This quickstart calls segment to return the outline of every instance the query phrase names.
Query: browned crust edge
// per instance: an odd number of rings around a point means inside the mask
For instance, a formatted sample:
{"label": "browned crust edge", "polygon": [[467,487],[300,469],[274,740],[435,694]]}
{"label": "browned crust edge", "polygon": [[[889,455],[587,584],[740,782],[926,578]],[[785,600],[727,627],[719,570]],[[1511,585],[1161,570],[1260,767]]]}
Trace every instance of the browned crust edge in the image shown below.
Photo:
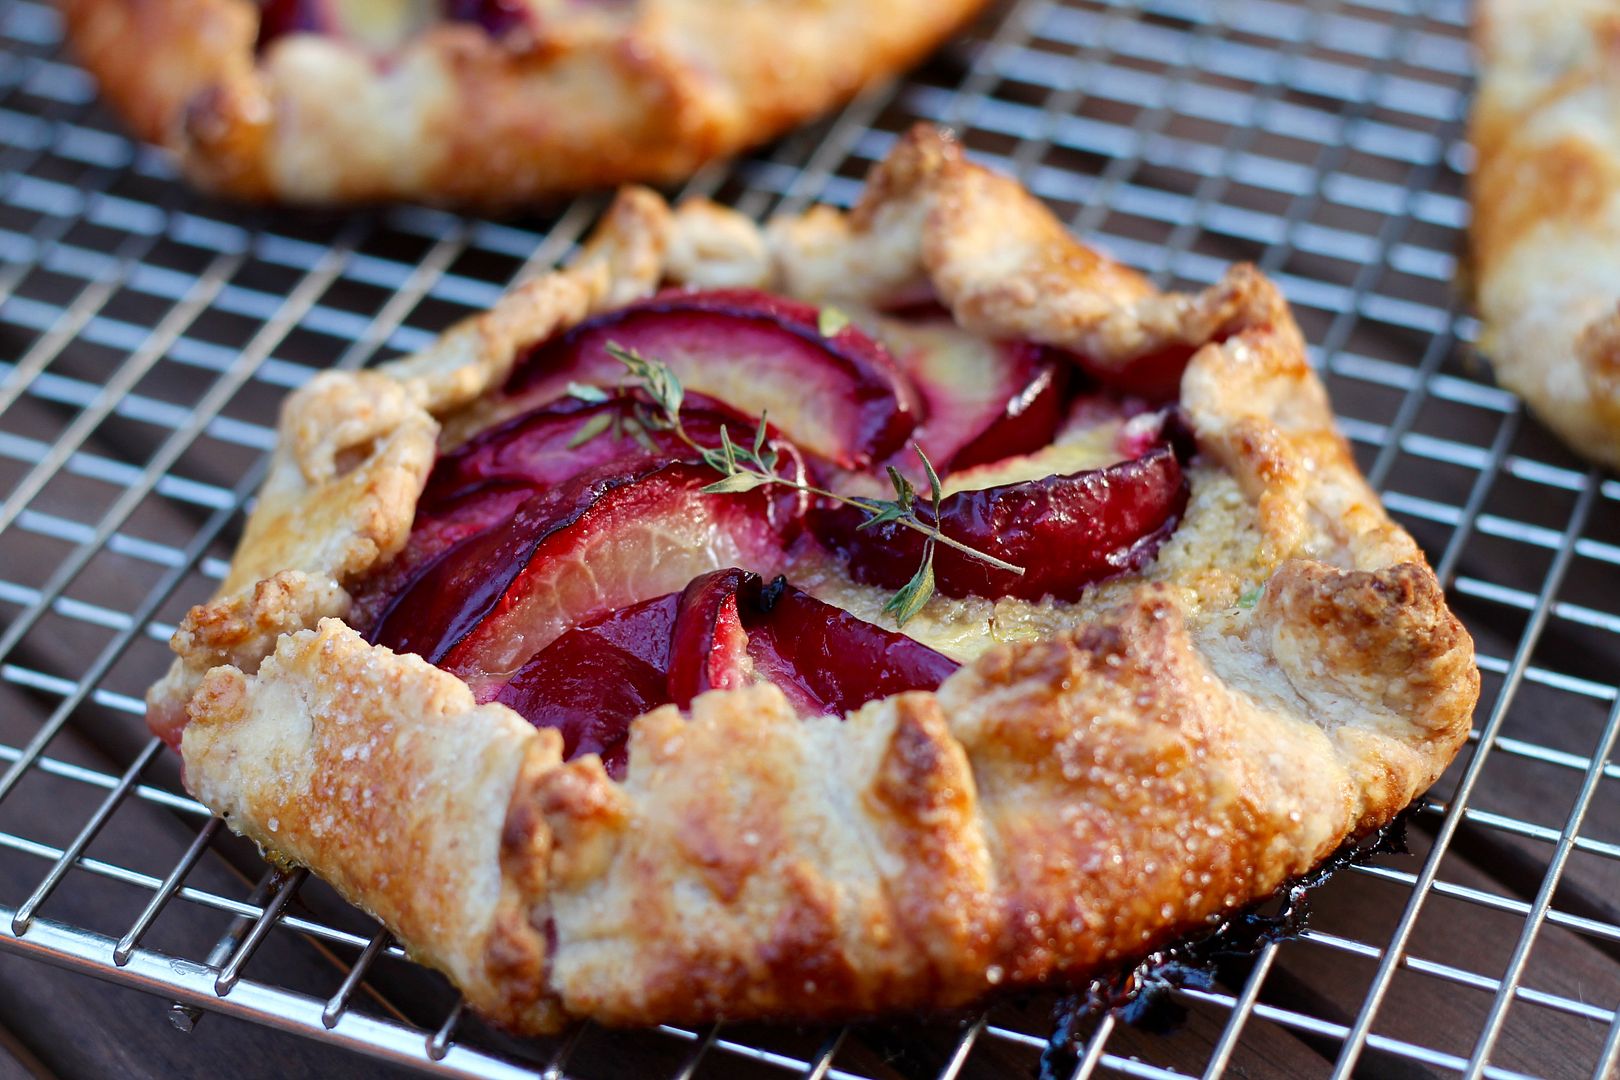
{"label": "browned crust edge", "polygon": [[[1069,979],[1124,959],[1266,894],[1356,833],[1386,821],[1438,777],[1465,739],[1479,684],[1471,645],[1420,553],[1361,480],[1281,296],[1249,268],[1196,296],[1167,296],[1075,242],[1019,187],[970,165],[936,132],[919,128],[898,145],[851,216],[818,211],[759,232],[731,213],[701,202],[672,213],[648,192],[626,192],[576,266],[527,285],[420,356],[353,380],[393,379],[401,389],[401,429],[436,413],[455,426],[526,341],[655,286],[660,277],[792,288],[804,296],[877,295],[925,277],[964,323],[1095,348],[1116,358],[1179,336],[1223,338],[1194,355],[1181,391],[1204,455],[1229,471],[1256,516],[1270,569],[1254,606],[1197,606],[1171,583],[1142,583],[1083,629],[989,651],[934,692],[889,698],[840,721],[799,721],[772,686],[701,696],[687,717],[668,707],[635,721],[628,778],[612,783],[593,756],[559,765],[555,740],[497,705],[475,708],[459,679],[370,645],[284,576],[269,590],[239,583],[177,639],[176,671],[149,696],[155,726],[181,708],[188,784],[236,829],[327,878],[460,984],[474,1007],[518,1031],[549,1031],[573,1016],[620,1024],[777,1016],[815,1018],[964,1004],[995,988]],[[297,472],[318,518],[331,486],[387,456],[374,423],[309,425],[295,396],[277,457]],[[277,549],[287,572],[343,587],[359,572],[328,542]],[[335,444],[366,434],[370,456],[347,475],[325,467]],[[239,563],[256,567],[271,538],[252,524]],[[321,415],[343,416],[351,388],[325,388]],[[469,764],[449,778],[439,757],[452,744]],[[370,515],[409,523],[414,499]]]}
{"label": "browned crust edge", "polygon": [[914,64],[977,12],[986,0],[785,0],[775,3],[645,0],[620,10],[558,12],[541,41],[497,41],[475,26],[445,24],[425,31],[383,62],[338,39],[293,34],[255,55],[258,15],[253,0],[59,0],[76,53],[138,135],[174,152],[185,175],[205,189],[243,199],[322,203],[402,199],[499,208],[630,181],[669,182],[689,175],[701,165],[768,139],[849,99],[871,81]]}

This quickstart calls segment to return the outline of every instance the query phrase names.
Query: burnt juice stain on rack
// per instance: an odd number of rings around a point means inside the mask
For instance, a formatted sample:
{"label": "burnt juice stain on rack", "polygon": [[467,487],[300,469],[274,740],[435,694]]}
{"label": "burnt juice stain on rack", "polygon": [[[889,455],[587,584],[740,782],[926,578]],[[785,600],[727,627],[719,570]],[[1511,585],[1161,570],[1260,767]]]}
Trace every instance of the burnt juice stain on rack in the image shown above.
{"label": "burnt juice stain on rack", "polygon": [[1310,872],[1279,887],[1272,896],[1225,919],[1213,929],[1149,953],[1131,968],[1093,978],[1083,991],[1060,998],[1053,1005],[1053,1030],[1041,1055],[1037,1074],[1040,1080],[1061,1080],[1072,1075],[1085,1051],[1082,1026],[1111,1012],[1119,1019],[1150,1032],[1169,1033],[1186,1019],[1186,1009],[1172,997],[1174,989],[1212,990],[1224,968],[1243,964],[1239,984],[1247,975],[1246,965],[1266,945],[1299,937],[1309,926],[1310,893],[1346,867],[1363,864],[1382,854],[1408,854],[1406,828],[1413,811],[1410,807],[1385,825],[1360,838],[1347,842]]}

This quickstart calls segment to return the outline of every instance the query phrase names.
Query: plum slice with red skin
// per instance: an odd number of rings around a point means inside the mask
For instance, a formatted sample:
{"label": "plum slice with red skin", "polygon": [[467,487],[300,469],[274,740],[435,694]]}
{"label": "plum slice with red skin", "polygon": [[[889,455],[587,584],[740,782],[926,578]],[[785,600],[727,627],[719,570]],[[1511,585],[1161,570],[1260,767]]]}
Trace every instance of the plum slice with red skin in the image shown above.
{"label": "plum slice with red skin", "polygon": [[476,689],[513,672],[525,659],[586,618],[678,589],[696,575],[739,563],[772,572],[784,562],[790,524],[772,521],[769,488],[716,496],[699,490],[717,478],[708,467],[679,461],[622,473],[609,466],[531,496],[508,520],[452,545],[421,570],[377,620],[370,639],[399,651],[415,653],[467,679]]}
{"label": "plum slice with red skin", "polygon": [[259,7],[259,27],[256,46],[261,51],[277,38],[299,33],[317,34],[350,42],[373,53],[386,53],[402,45],[413,35],[429,26],[435,19],[435,6],[432,0],[261,0]]}
{"label": "plum slice with red skin", "polygon": [[816,307],[753,290],[733,289],[698,292],[670,291],[594,317],[533,349],[517,363],[503,393],[538,403],[562,396],[570,382],[617,386],[631,381],[624,366],[607,351],[610,342],[668,366],[686,388],[711,397],[750,416],[765,415],[797,446],[849,469],[863,466],[899,450],[917,422],[912,391],[887,350],[851,324],[828,336],[820,334]]}
{"label": "plum slice with red skin", "polygon": [[419,505],[417,516],[404,548],[385,565],[370,576],[355,597],[355,607],[350,621],[358,626],[372,626],[401,593],[419,576],[424,568],[450,547],[510,519],[516,510],[536,494],[532,484],[492,482],[464,491],[458,498],[442,501],[432,509]]}
{"label": "plum slice with red skin", "polygon": [[1044,359],[1033,376],[1016,395],[1010,398],[988,427],[962,446],[949,460],[948,469],[958,470],[999,461],[1012,456],[1031,453],[1050,444],[1062,419],[1065,391],[1068,381],[1067,372],[1057,364]]}
{"label": "plum slice with red skin", "polygon": [[[569,397],[545,404],[486,430],[437,459],[418,506],[433,509],[491,482],[523,483],[537,488],[558,485],[581,473],[616,460],[661,456],[667,460],[695,459],[695,453],[670,432],[641,429],[639,435],[625,424],[633,420],[638,403],[627,395],[593,403]],[[719,434],[708,421],[711,414],[700,407],[683,409],[683,419],[696,438]],[[741,423],[740,418],[731,420],[733,429]]]}
{"label": "plum slice with red skin", "polygon": [[[1119,362],[1107,363],[1077,351],[1053,349],[1051,353],[1069,361],[1105,388],[1118,394],[1142,397],[1156,404],[1165,404],[1175,401],[1179,396],[1182,377],[1191,358],[1201,345],[1172,343]],[[1218,343],[1222,338],[1211,339]]]}
{"label": "plum slice with red skin", "polygon": [[481,26],[490,36],[498,39],[516,30],[530,30],[534,28],[534,10],[523,0],[440,0],[446,21],[470,23]]}
{"label": "plum slice with red skin", "polygon": [[750,628],[749,651],[756,677],[785,687],[791,680],[810,701],[820,701],[822,713],[841,714],[875,700],[906,691],[935,689],[960,666],[955,661],[907,636],[861,619],[841,609],[818,600],[778,579],[763,589],[762,599],[750,601],[765,612],[755,621],[745,615],[745,626]]}
{"label": "plum slice with red skin", "polygon": [[[593,404],[569,397],[550,402],[481,432],[437,461],[420,500],[418,512],[435,512],[490,484],[526,484],[537,489],[558,485],[584,472],[617,461],[626,462],[626,471],[636,462],[699,460],[697,452],[671,432],[642,425],[636,415],[649,413],[650,405],[641,395],[621,395]],[[681,412],[683,426],[693,440],[706,447],[720,447],[723,426],[735,441],[751,436],[757,423],[697,395],[688,395]],[[778,452],[778,473],[802,480],[809,476],[802,455],[770,426],[769,445]],[[803,493],[790,496],[780,513],[803,512]]]}
{"label": "plum slice with red skin", "polygon": [[[934,567],[936,590],[947,596],[1077,599],[1088,584],[1143,567],[1173,530],[1186,503],[1186,485],[1178,455],[1167,442],[1160,442],[1139,457],[1100,468],[978,489],[961,490],[942,498],[939,524],[944,535],[1025,569],[1023,577],[942,546],[936,548]],[[847,506],[813,512],[811,529],[844,556],[855,580],[897,589],[911,579],[922,559],[925,536],[891,522],[859,531],[864,514]],[[919,503],[917,517],[926,524],[934,523],[932,507]]]}
{"label": "plum slice with red skin", "polygon": [[[419,501],[416,520],[404,550],[370,580],[357,598],[357,625],[375,625],[392,599],[410,587],[428,564],[448,548],[480,532],[509,521],[523,503],[545,491],[563,486],[584,473],[629,473],[650,471],[660,465],[696,458],[696,452],[667,432],[644,430],[638,439],[624,429],[637,407],[646,404],[631,396],[594,404],[568,399],[544,406],[486,431],[438,460]],[[767,489],[765,508],[766,523],[789,541],[799,531],[797,522],[808,510],[810,497],[804,492],[781,484]],[[723,424],[738,430],[742,418],[695,397],[692,410],[682,410],[687,431],[703,445],[718,445]],[[777,473],[801,481],[809,478],[808,468],[795,446],[773,435],[768,444],[778,452]],[[596,417],[607,417],[609,425],[583,443],[570,447]]]}
{"label": "plum slice with red skin", "polygon": [[698,693],[760,682],[776,683],[800,715],[840,715],[873,700],[911,690],[935,689],[959,664],[914,639],[863,620],[800,590],[780,578],[768,585],[756,574],[731,567],[693,580],[682,593],[670,658],[670,699],[685,708]]}
{"label": "plum slice with red skin", "polygon": [[752,666],[748,653],[750,634],[743,628],[738,599],[738,586],[751,575],[735,567],[696,577],[680,594],[676,621],[673,628],[668,679],[669,699],[685,710],[697,694],[716,689],[735,689],[751,683]]}
{"label": "plum slice with red skin", "polygon": [[672,592],[592,619],[568,631],[533,656],[493,697],[537,726],[557,728],[563,735],[565,760],[586,753],[599,753],[609,774],[620,779],[625,769],[629,723],[637,716],[668,702],[668,675],[672,632],[680,595]]}
{"label": "plum slice with red skin", "polygon": [[[1133,356],[1109,362],[1079,351],[1054,346],[1028,345],[1043,350],[1048,359],[1061,361],[1077,369],[1103,387],[1119,394],[1140,396],[1158,404],[1172,403],[1179,395],[1180,382],[1188,362],[1202,344],[1172,342]],[[920,287],[916,294],[890,303],[884,309],[884,314],[903,319],[921,320],[950,318],[949,312],[929,288]],[[1210,339],[1217,343],[1226,339],[1223,332]],[[994,459],[981,457],[975,464]],[[1014,452],[1028,453],[1033,447]]]}
{"label": "plum slice with red skin", "polygon": [[768,680],[780,686],[799,715],[840,715],[873,700],[909,690],[934,689],[960,665],[905,636],[866,622],[795,589],[780,578],[766,586],[757,574],[730,567],[697,577],[683,589],[586,620],[536,653],[503,685],[482,696],[509,706],[537,726],[555,727],[563,734],[565,758],[598,752],[611,776],[622,779],[626,766],[629,725],[636,717],[669,702],[686,709],[697,694]]}
{"label": "plum slice with red skin", "polygon": [[[1049,443],[1060,420],[1063,366],[1041,346],[1023,342],[992,342],[962,330],[946,312],[908,319],[888,319],[883,323],[885,339],[926,405],[925,414],[909,440],[922,449],[936,469],[943,470],[1007,456],[1031,452]],[[910,473],[919,465],[909,445],[898,454],[895,464]]]}

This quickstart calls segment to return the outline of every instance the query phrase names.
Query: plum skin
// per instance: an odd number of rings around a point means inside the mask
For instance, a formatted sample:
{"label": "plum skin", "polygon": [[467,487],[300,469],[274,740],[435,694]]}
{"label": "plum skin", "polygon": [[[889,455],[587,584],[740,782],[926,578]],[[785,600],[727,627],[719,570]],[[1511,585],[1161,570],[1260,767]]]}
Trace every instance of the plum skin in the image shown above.
{"label": "plum skin", "polygon": [[[639,351],[649,360],[665,363],[688,389],[704,393],[741,412],[756,414],[769,405],[772,419],[797,446],[848,468],[861,467],[898,451],[919,420],[914,390],[889,352],[853,324],[823,336],[817,307],[749,288],[700,291],[667,290],[652,297],[597,315],[535,346],[519,358],[501,392],[505,397],[543,402],[563,394],[569,381],[618,386],[626,380],[625,368],[607,352],[609,344]],[[780,384],[780,395],[760,395],[760,388]]]}
{"label": "plum skin", "polygon": [[596,752],[611,775],[621,778],[626,767],[629,724],[635,717],[666,703],[672,632],[680,594],[670,593],[587,621],[570,630],[533,656],[494,696],[494,700],[513,709],[537,727],[553,727],[563,734],[565,759]]}
{"label": "plum skin", "polygon": [[[1143,567],[1172,533],[1188,500],[1187,487],[1178,454],[1163,442],[1139,457],[1103,468],[984,489],[961,491],[942,499],[939,526],[944,535],[1025,569],[1024,576],[1003,570],[942,545],[936,545],[934,568],[936,588],[942,595],[1076,600],[1090,584]],[[897,589],[909,581],[922,561],[926,539],[922,533],[893,523],[858,530],[866,515],[853,507],[818,508],[811,514],[811,530],[843,556],[857,582]],[[917,517],[924,524],[934,524],[932,508],[919,503]]]}
{"label": "plum skin", "polygon": [[673,701],[684,708],[696,694],[711,689],[732,689],[756,680],[777,684],[800,715],[839,715],[874,700],[910,690],[934,689],[958,667],[956,662],[906,635],[878,626],[799,590],[780,576],[767,585],[758,574],[732,568],[701,576],[684,589],[671,658],[671,689]]}
{"label": "plum skin", "polygon": [[[698,490],[715,478],[705,465],[654,462],[626,471],[612,463],[553,488],[542,489],[517,508],[510,519],[454,543],[423,565],[380,612],[368,639],[398,651],[413,653],[464,676],[482,674],[482,653],[507,634],[534,630],[523,623],[530,587],[545,591],[566,580],[552,575],[554,558],[576,564],[585,545],[666,520],[708,530],[709,537],[731,536],[742,549],[762,558],[770,551],[785,552],[795,522],[773,521],[767,487],[735,495],[704,495]],[[646,597],[624,595],[618,603],[567,611],[570,623]],[[562,609],[548,613],[560,618]]]}
{"label": "plum skin", "polygon": [[[614,527],[613,494],[675,469],[674,488],[694,488],[715,478],[667,431],[631,440],[614,424],[585,447],[569,445],[593,417],[625,418],[650,405],[642,391],[623,391],[603,402],[544,396],[577,374],[606,379],[602,354],[611,335],[635,328],[652,360],[661,328],[676,335],[672,355],[687,365],[719,364],[734,381],[758,344],[765,381],[793,385],[793,364],[817,364],[806,393],[830,382],[852,388],[840,411],[794,413],[818,435],[840,437],[840,464],[871,463],[917,425],[913,402],[927,399],[926,387],[912,386],[880,346],[850,327],[823,338],[810,306],[743,289],[665,294],[594,318],[532,349],[513,372],[502,393],[539,405],[483,432],[438,460],[419,509],[421,562],[395,575],[370,637],[470,678],[480,699],[506,703],[536,724],[562,730],[567,757],[597,752],[612,775],[624,775],[630,721],[662,703],[686,708],[697,693],[771,681],[801,715],[834,714],[907,690],[936,688],[958,665],[914,639],[863,620],[788,585],[736,567],[698,574],[683,590],[646,598],[657,586],[612,592],[613,610],[569,608],[560,632],[525,635],[526,623],[501,621],[538,559],[537,589],[555,588],[547,561],[584,559],[592,537]],[[1187,503],[1188,433],[1168,425],[1127,450],[1139,456],[1102,468],[953,493],[942,501],[939,525],[946,536],[1027,569],[1022,577],[938,544],[934,556],[935,586],[942,595],[1075,600],[1094,582],[1142,568],[1173,532]],[[1050,443],[1061,419],[1075,367],[1107,383],[1139,381],[1153,397],[1166,392],[1186,360],[1169,350],[1107,375],[1048,347],[1014,342],[996,346],[1008,385],[1022,388],[949,456],[963,469],[1024,454]],[[860,531],[863,511],[823,503],[809,513],[810,532],[842,554],[855,581],[897,589],[909,581],[924,557],[925,536],[892,523]],[[756,533],[784,556],[810,503],[796,492],[792,533],[783,532],[772,502],[761,493],[718,516],[712,528]],[[690,392],[681,417],[703,445],[717,443],[719,426],[743,419],[730,406]],[[482,672],[467,644],[490,631],[523,661]],[[641,502],[622,500],[649,515],[684,512],[679,498]],[[652,569],[633,559],[615,565],[638,582]],[[781,439],[785,455],[806,478],[805,457]],[[630,533],[632,555],[659,550],[656,525],[647,549]],[[774,561],[754,542],[734,557]],[[926,501],[916,508],[919,521],[934,522]]]}
{"label": "plum skin", "polygon": [[[666,703],[686,709],[697,694],[717,689],[735,689],[760,680],[778,685],[800,716],[841,715],[868,702],[908,690],[933,690],[958,667],[956,662],[901,634],[876,626],[790,586],[783,577],[766,586],[760,576],[734,567],[698,576],[683,589],[586,620],[535,653],[491,696],[538,726],[553,727],[563,734],[565,759],[596,752],[611,776],[622,778],[627,767],[629,727],[635,718]],[[867,664],[850,664],[848,656],[864,657]]]}
{"label": "plum skin", "polygon": [[[485,430],[437,459],[418,504],[418,529],[432,517],[460,514],[484,492],[507,486],[524,486],[535,492],[566,483],[582,473],[617,465],[617,470],[628,473],[663,463],[700,461],[699,453],[671,431],[644,426],[640,421],[654,411],[643,393],[624,393],[597,403],[567,397],[546,403]],[[680,416],[687,435],[702,446],[720,446],[722,427],[739,435],[755,430],[756,422],[698,394],[688,394]],[[778,454],[778,474],[800,482],[817,479],[800,450],[767,424],[768,446]],[[806,494],[781,486],[772,505],[773,521],[802,515],[809,506]],[[608,427],[581,441],[590,423],[606,423]]]}

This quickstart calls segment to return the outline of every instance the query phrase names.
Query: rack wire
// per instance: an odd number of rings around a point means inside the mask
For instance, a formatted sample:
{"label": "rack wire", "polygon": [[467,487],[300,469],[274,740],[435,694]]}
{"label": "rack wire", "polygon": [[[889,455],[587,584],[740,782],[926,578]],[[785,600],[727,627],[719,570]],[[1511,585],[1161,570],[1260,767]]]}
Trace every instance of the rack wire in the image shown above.
{"label": "rack wire", "polygon": [[[1470,79],[1466,6],[1458,0],[1012,0],[909,78],[871,90],[833,118],[686,185],[757,215],[854,198],[863,174],[916,119],[951,123],[975,157],[1015,174],[1087,235],[1168,285],[1201,286],[1238,258],[1256,261],[1288,291],[1356,453],[1392,511],[1424,545],[1478,644],[1486,683],[1471,745],[1414,816],[1411,853],[1345,871],[1318,892],[1308,932],[1221,968],[1215,986],[1173,992],[1186,1018],[1164,1034],[1101,1018],[1061,1066],[1072,1076],[1614,1076],[1620,1056],[1620,561],[1620,482],[1573,459],[1492,382],[1471,348],[1478,328],[1456,296],[1468,150],[1460,138]],[[183,1029],[208,1011],[249,1019],[391,1063],[449,1076],[993,1077],[1033,1072],[1053,1030],[1049,998],[1015,998],[962,1018],[807,1029],[754,1025],[607,1033],[586,1025],[557,1040],[513,1040],[480,1026],[444,984],[312,878],[274,875],[183,793],[174,763],[141,728],[141,691],[165,667],[164,643],[180,615],[218,582],[270,443],[277,402],[320,369],[357,366],[419,347],[450,322],[568,254],[604,204],[591,196],[534,219],[490,221],[407,207],[348,215],[247,211],[188,193],[158,154],[129,142],[62,50],[57,16],[34,0],[5,0],[0,15],[0,714],[0,949],[157,994]]]}

